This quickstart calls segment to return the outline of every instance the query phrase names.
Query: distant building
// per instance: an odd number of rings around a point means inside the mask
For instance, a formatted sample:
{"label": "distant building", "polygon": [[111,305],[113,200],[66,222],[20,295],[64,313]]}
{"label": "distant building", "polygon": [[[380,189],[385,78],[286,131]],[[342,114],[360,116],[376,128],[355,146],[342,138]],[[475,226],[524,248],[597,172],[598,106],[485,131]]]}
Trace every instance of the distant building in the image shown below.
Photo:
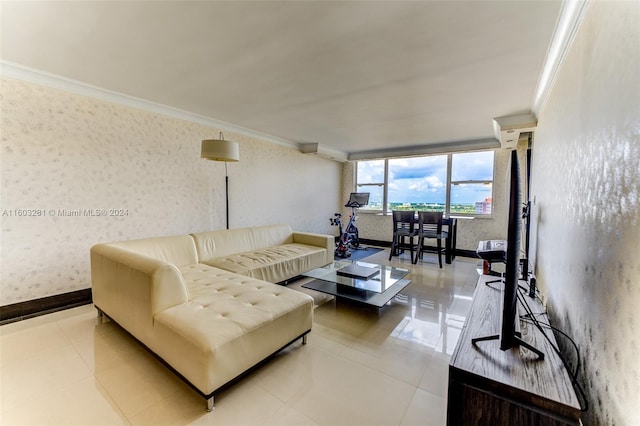
{"label": "distant building", "polygon": [[475,213],[478,214],[491,214],[491,209],[492,199],[488,198],[483,201],[475,203]]}

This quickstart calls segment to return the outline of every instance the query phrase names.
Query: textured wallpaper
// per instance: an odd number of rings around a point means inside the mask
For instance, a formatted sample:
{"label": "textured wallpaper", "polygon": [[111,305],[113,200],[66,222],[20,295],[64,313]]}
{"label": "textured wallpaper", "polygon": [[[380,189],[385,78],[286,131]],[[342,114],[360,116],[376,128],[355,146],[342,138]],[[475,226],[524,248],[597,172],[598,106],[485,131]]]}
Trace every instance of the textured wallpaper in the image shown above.
{"label": "textured wallpaper", "polygon": [[[0,94],[1,118],[0,173],[0,306],[90,287],[89,247],[99,242],[187,233],[225,227],[224,163],[200,159],[200,140],[218,136],[218,129],[9,78],[3,78]],[[289,223],[295,230],[332,233],[327,217],[336,209],[342,170],[341,164],[299,152],[295,149],[225,132],[225,139],[239,141],[241,162],[229,163],[231,228],[272,223]]]}
{"label": "textured wallpaper", "polygon": [[[593,2],[589,7],[573,44],[560,70],[547,104],[540,115],[534,142],[532,188],[536,201],[533,207],[537,236],[534,242],[537,258],[536,274],[545,296],[553,323],[572,336],[577,343],[582,357],[580,380],[589,395],[590,411],[584,415],[584,425],[640,425],[640,230],[640,26],[640,2]],[[572,348],[564,341],[563,348],[576,364]]]}

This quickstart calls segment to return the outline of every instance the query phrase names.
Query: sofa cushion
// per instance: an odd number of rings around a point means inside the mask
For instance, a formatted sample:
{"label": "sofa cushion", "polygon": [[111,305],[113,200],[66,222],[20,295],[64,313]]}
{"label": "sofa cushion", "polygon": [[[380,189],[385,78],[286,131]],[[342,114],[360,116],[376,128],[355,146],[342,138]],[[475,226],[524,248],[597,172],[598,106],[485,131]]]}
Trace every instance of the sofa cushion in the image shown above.
{"label": "sofa cushion", "polygon": [[159,237],[133,240],[111,243],[111,245],[122,248],[156,259],[179,266],[191,265],[198,262],[197,252],[193,238],[189,235],[179,235],[181,236]]}
{"label": "sofa cushion", "polygon": [[322,266],[326,263],[326,249],[320,247],[301,244],[291,243],[252,251],[214,258],[204,262],[205,264],[240,274],[275,283],[280,282],[300,274],[301,272],[306,271]]}
{"label": "sofa cushion", "polygon": [[204,232],[191,234],[195,242],[199,261],[205,262],[213,258],[251,251],[293,242],[292,230],[289,225],[269,225],[249,228],[242,228],[227,230],[223,230]]}
{"label": "sofa cushion", "polygon": [[163,358],[206,395],[235,377],[241,371],[248,369],[279,349],[286,343],[294,340],[312,328],[313,299],[303,293],[281,286],[239,275],[201,264],[181,268],[190,296],[189,302],[168,309],[156,315],[155,322],[157,350],[163,354]]}

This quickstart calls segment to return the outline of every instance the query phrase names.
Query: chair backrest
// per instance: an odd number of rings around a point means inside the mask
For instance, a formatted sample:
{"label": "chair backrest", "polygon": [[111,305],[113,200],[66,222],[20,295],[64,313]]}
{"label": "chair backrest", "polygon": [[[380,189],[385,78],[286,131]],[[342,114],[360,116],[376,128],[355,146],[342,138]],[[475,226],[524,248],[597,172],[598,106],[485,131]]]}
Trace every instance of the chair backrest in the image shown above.
{"label": "chair backrest", "polygon": [[416,221],[415,216],[415,211],[392,211],[393,221],[393,226],[394,232],[401,230],[412,232],[415,230],[415,225]]}
{"label": "chair backrest", "polygon": [[419,211],[418,214],[419,232],[422,233],[440,235],[442,232],[443,212],[435,212]]}

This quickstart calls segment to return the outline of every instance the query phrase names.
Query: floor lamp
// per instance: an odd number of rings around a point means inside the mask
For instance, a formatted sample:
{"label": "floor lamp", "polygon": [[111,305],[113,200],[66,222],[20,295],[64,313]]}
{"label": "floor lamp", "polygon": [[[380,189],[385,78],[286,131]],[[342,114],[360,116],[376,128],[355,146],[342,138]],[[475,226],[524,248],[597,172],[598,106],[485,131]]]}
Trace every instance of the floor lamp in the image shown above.
{"label": "floor lamp", "polygon": [[201,157],[209,160],[225,162],[225,187],[226,209],[226,228],[229,229],[229,191],[228,186],[229,178],[227,172],[227,162],[239,162],[239,147],[238,143],[224,140],[223,132],[220,132],[219,139],[214,139],[202,140],[201,153]]}

